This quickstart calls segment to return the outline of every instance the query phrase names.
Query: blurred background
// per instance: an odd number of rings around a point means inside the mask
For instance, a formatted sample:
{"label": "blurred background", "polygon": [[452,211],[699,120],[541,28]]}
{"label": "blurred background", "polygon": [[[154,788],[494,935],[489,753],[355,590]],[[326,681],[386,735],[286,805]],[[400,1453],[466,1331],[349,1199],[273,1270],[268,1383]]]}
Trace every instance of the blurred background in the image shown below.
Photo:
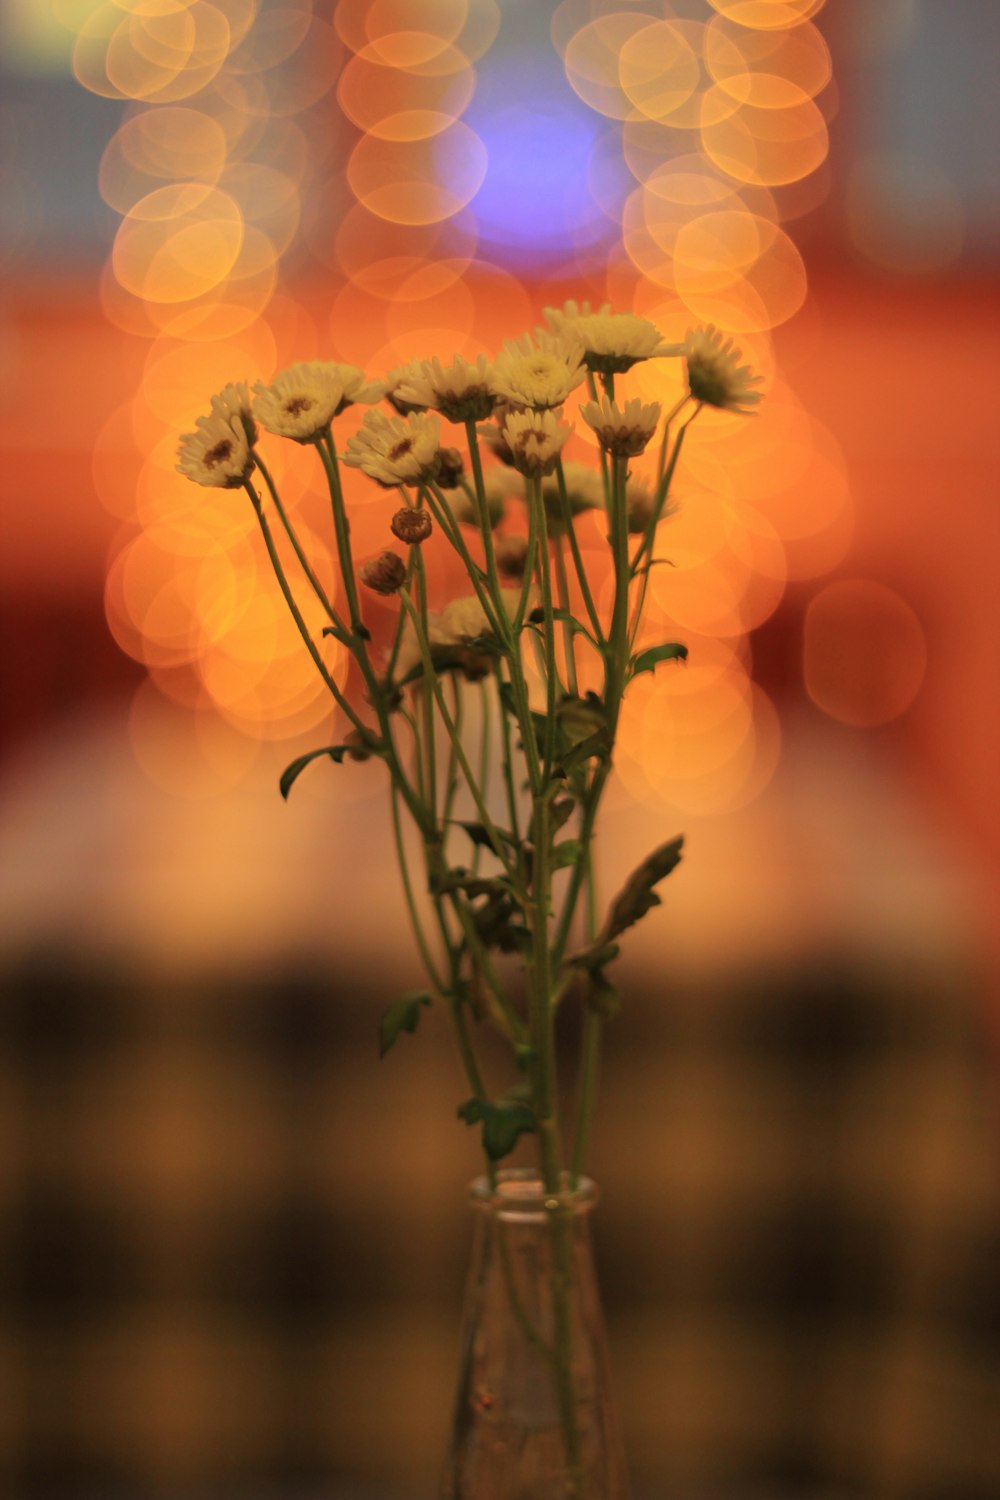
{"label": "blurred background", "polygon": [[[172,471],[177,441],[221,384],[314,356],[358,362],[374,377],[416,355],[491,352],[571,295],[644,313],[671,339],[707,320],[730,332],[765,378],[766,401],[752,422],[708,413],[690,432],[651,606],[691,649],[687,670],[644,678],[631,697],[599,856],[609,892],[655,841],[686,832],[686,861],[621,960],[624,1009],[611,1030],[591,1168],[604,1193],[595,1228],[620,1406],[638,1500],[839,1496],[990,1500],[1000,1492],[1000,1228],[997,1215],[998,813],[996,391],[998,8],[978,0],[689,0],[675,4],[509,0],[0,0],[0,360],[5,488],[0,673],[0,1488],[10,1497],[415,1497],[432,1493],[448,1426],[470,1226],[462,1186],[479,1168],[476,1138],[453,1118],[463,1080],[441,1017],[378,1065],[376,1018],[418,974],[396,884],[378,767],[316,769],[281,803],[276,777],[293,756],[329,738],[329,712],[280,606],[240,497],[192,487]],[[307,455],[271,454],[323,570],[333,568]],[[380,549],[392,507],[359,482],[352,494],[357,551]],[[675,361],[633,371],[631,391],[672,404],[681,385]]]}

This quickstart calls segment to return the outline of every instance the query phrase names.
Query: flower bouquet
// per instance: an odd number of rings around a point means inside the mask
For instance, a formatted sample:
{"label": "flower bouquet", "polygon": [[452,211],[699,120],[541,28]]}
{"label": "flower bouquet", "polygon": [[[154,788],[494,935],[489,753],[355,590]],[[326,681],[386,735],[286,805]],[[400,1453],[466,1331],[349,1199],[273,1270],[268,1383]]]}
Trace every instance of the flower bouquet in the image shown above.
{"label": "flower bouquet", "polygon": [[[283,797],[312,762],[377,759],[385,766],[402,890],[426,974],[424,986],[391,1002],[378,1025],[383,1056],[432,1004],[448,1009],[469,1090],[457,1115],[481,1131],[486,1173],[471,1189],[480,1227],[468,1298],[462,1367],[443,1492],[453,1500],[619,1500],[627,1487],[607,1387],[600,1315],[585,1229],[594,1187],[584,1175],[604,1026],[618,1007],[613,968],[623,934],[661,900],[656,889],[682,858],[680,836],[658,845],[606,906],[597,899],[593,853],[595,826],[612,767],[623,698],[633,678],[688,655],[682,642],[646,640],[643,615],[659,526],[672,512],[671,487],[687,429],[705,405],[746,414],[761,397],[737,350],[710,326],[670,346],[643,317],[571,303],[545,311],[546,327],[506,344],[494,360],[415,361],[372,383],[355,366],[318,360],[292,365],[267,384],[229,384],[181,443],[179,469],[196,483],[247,491],[281,592],[345,728],[341,739],[296,758],[280,778]],[[314,448],[329,490],[343,604],[338,608],[320,581],[261,451],[261,431]],[[385,551],[356,564],[342,482],[344,464],[400,495]],[[637,362],[653,358],[684,359],[687,390],[671,411],[621,396],[615,386]],[[466,587],[447,601],[430,598],[426,546],[450,548],[462,565]],[[556,1027],[571,1007],[580,1013],[580,1055],[574,1095],[557,1076]],[[606,528],[605,591],[591,578],[577,532],[583,512],[597,509]],[[580,392],[579,419],[596,436],[597,467],[562,461],[572,429],[565,410]],[[362,604],[366,591],[399,604],[387,644],[377,648]],[[352,655],[364,693],[353,700],[334,676],[325,637]],[[503,1039],[509,1059],[505,1077],[488,1077],[479,1040],[484,1027]],[[370,408],[340,451],[337,418],[353,403]],[[327,621],[319,638],[310,631],[297,598],[309,589]],[[527,1139],[535,1144],[535,1167],[499,1166]],[[657,457],[647,479],[629,469],[651,444]],[[465,451],[442,444],[442,418],[463,434]],[[510,523],[514,496],[521,502],[520,525]]]}

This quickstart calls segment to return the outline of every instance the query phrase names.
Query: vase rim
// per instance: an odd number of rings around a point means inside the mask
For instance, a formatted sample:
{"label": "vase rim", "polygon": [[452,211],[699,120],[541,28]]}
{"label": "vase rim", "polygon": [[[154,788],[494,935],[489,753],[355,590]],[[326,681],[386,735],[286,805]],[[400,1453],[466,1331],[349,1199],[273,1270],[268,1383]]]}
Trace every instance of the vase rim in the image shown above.
{"label": "vase rim", "polygon": [[493,1184],[485,1175],[474,1179],[469,1188],[469,1198],[474,1208],[487,1211],[506,1221],[543,1221],[555,1213],[583,1214],[589,1212],[597,1201],[598,1191],[594,1182],[586,1176],[580,1176],[575,1187],[571,1187],[568,1173],[562,1173],[562,1188],[558,1194],[546,1193],[540,1173],[534,1167],[500,1169]]}

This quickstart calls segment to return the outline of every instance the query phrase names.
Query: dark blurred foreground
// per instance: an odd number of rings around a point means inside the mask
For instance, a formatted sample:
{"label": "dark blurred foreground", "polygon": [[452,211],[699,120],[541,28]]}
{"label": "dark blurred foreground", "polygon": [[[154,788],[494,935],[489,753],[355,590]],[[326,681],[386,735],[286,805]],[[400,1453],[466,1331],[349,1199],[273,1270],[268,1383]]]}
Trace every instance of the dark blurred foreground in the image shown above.
{"label": "dark blurred foreground", "polygon": [[[294,960],[215,979],[161,980],[120,960],[51,947],[11,959],[4,975],[0,1072],[3,1298],[0,1350],[0,1488],[13,1500],[127,1497],[362,1496],[431,1496],[448,1420],[470,1226],[462,1186],[477,1168],[474,1140],[453,1120],[460,1075],[436,1016],[409,1052],[376,1065],[371,1027],[386,998],[373,977]],[[638,1495],[688,1497],[898,1496],[900,1500],[993,1500],[1000,1491],[1000,1231],[996,1211],[996,1120],[974,976],[922,957],[879,965],[834,946],[791,969],[671,985],[668,996],[634,975],[627,1021],[611,1040],[594,1173],[605,1189],[594,1225],[620,1403]]]}

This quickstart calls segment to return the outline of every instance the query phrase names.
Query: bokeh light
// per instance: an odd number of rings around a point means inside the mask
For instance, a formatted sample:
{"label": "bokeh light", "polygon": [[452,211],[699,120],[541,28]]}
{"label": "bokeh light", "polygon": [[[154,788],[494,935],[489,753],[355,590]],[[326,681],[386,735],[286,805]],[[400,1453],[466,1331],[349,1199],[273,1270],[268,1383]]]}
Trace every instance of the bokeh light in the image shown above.
{"label": "bokeh light", "polygon": [[826,585],[810,601],[804,621],[803,672],[806,689],[813,702],[831,717],[857,727],[872,727],[890,722],[908,710],[920,690],[926,669],[927,651],[923,629],[913,608],[895,591],[876,581],[864,579],[842,579]]}
{"label": "bokeh light", "polygon": [[[605,0],[563,0],[551,17],[553,57],[506,60],[476,76],[501,24],[496,0],[340,0],[329,20],[308,0],[259,10],[248,0],[93,5],[67,20],[76,33],[75,69],[82,83],[123,103],[123,118],[101,161],[100,192],[122,218],[101,292],[107,317],[148,346],[136,399],[110,416],[94,449],[94,477],[106,506],[125,523],[108,575],[107,613],[117,640],[157,678],[160,692],[240,734],[292,735],[324,712],[321,685],[279,616],[252,516],[236,495],[198,495],[173,469],[177,438],[227,380],[263,378],[292,359],[323,355],[359,363],[373,376],[417,356],[487,353],[537,320],[538,301],[525,280],[541,268],[653,319],[670,340],[707,321],[734,335],[767,381],[768,399],[752,422],[705,412],[689,433],[675,492],[682,508],[660,537],[649,593],[650,629],[689,638],[696,667],[637,683],[622,755],[651,796],[683,783],[692,808],[730,807],[766,783],[780,744],[773,709],[753,685],[748,636],[779,607],[788,579],[817,577],[841,557],[851,532],[849,495],[837,446],[809,418],[776,369],[769,335],[804,305],[806,270],[787,223],[822,195],[831,64],[812,0],[719,0],[698,19]],[[330,590],[338,588],[310,453],[278,444],[270,462]],[[307,311],[282,282],[284,257],[304,246],[331,277],[325,316]],[[346,478],[359,554],[380,548],[391,504],[352,473]],[[679,361],[651,361],[628,376],[633,391],[671,407],[684,392]],[[601,595],[611,586],[600,519],[583,518],[579,537]],[[876,239],[864,180],[856,189],[856,241]],[[349,204],[332,219],[322,211],[324,184],[336,181]],[[428,549],[430,577],[448,588],[447,562]],[[322,147],[338,120],[337,168]],[[608,236],[620,227],[624,252],[607,260]],[[523,530],[524,514],[514,501],[504,527]],[[588,429],[573,439],[576,450],[593,452]],[[342,441],[361,417],[346,413]]]}

